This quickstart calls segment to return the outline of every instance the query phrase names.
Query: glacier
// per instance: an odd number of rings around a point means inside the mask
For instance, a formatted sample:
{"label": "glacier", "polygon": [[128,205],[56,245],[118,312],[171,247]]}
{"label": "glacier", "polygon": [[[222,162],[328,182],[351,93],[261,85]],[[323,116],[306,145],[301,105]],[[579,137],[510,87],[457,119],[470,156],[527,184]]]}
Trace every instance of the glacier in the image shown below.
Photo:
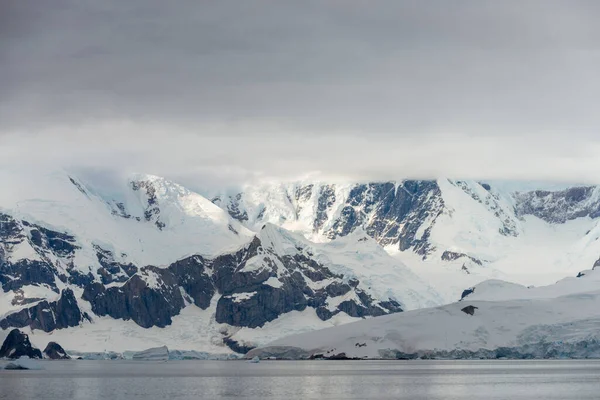
{"label": "glacier", "polygon": [[[549,286],[536,288],[526,288],[506,282],[488,281],[476,286],[474,292],[458,302],[448,305],[379,317],[338,327],[286,337],[249,352],[246,357],[270,357],[300,359],[305,358],[393,359],[440,358],[460,359],[469,358],[600,358],[600,340],[598,308],[600,304],[600,269],[587,271],[578,278],[566,279]],[[572,284],[574,280],[584,283],[578,287]]]}

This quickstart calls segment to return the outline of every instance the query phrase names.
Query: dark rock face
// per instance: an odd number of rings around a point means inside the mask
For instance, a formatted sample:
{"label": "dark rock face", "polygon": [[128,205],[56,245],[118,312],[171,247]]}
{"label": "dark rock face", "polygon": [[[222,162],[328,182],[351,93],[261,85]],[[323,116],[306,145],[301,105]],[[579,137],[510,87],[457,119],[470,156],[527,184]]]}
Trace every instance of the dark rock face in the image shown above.
{"label": "dark rock face", "polygon": [[[26,221],[19,221],[8,215],[0,213],[0,281],[3,291],[7,292],[18,290],[27,285],[44,285],[59,293],[55,281],[57,276],[62,280],[66,280],[65,276],[60,275],[56,266],[50,259],[55,258],[62,259],[65,263],[69,263],[78,247],[74,236],[44,228]],[[38,259],[31,260],[23,259],[13,262],[9,261],[5,255],[10,253],[16,246],[28,244],[38,254]]]}
{"label": "dark rock face", "polygon": [[592,268],[593,269],[594,269],[598,267],[600,267],[600,258],[596,261],[595,262]]}
{"label": "dark rock face", "polygon": [[28,335],[23,333],[17,329],[13,329],[6,338],[0,350],[0,358],[18,359],[23,356],[27,356],[31,358],[35,358],[42,359],[42,354],[40,350],[33,347],[29,339]]}
{"label": "dark rock face", "polygon": [[479,308],[471,305],[470,305],[461,309],[461,311],[467,314],[472,316],[475,314],[475,310]]}
{"label": "dark rock face", "polygon": [[[353,185],[346,200],[342,205],[339,215],[334,214],[333,206],[336,202],[336,184],[318,185],[311,184],[298,187],[287,193],[289,201],[295,208],[296,216],[302,211],[309,200],[315,202],[314,218],[312,222],[313,230],[322,234],[331,239],[349,234],[361,226],[369,235],[383,245],[397,244],[401,250],[411,249],[425,257],[434,249],[428,241],[432,226],[444,207],[440,189],[435,181],[414,181],[408,180],[399,183],[393,182],[379,182]],[[229,198],[229,203],[223,202],[221,198],[216,198],[212,201],[228,211],[231,216],[241,221],[246,220],[247,216],[243,210],[243,192]],[[422,235],[419,231],[423,224],[428,224]],[[261,214],[256,218],[261,221]]]}
{"label": "dark rock face", "polygon": [[24,259],[13,263],[6,263],[0,267],[0,282],[4,291],[6,292],[20,289],[24,286],[33,284],[36,285],[45,285],[57,291],[55,280],[56,269],[49,263],[41,261]]}
{"label": "dark rock face", "polygon": [[31,242],[38,247],[48,247],[57,257],[66,257],[74,255],[74,251],[78,248],[75,244],[75,240],[74,236],[54,231],[35,225],[31,225],[32,229],[30,230]]}
{"label": "dark rock face", "polygon": [[255,328],[264,325],[264,323],[275,319],[282,314],[295,310],[300,311],[304,310],[307,305],[307,301],[303,293],[299,288],[292,286],[276,288],[267,285],[263,285],[257,288],[254,295],[248,296],[236,297],[237,293],[223,296],[219,301],[217,307],[216,318],[217,322],[229,324],[235,326],[246,326],[251,328]]}
{"label": "dark rock face", "polygon": [[72,359],[59,344],[55,342],[49,342],[43,352],[46,356],[47,358],[56,360],[57,359]]}
{"label": "dark rock face", "polygon": [[71,289],[63,289],[61,296],[56,302],[41,301],[34,306],[26,308],[8,315],[4,319],[0,320],[0,328],[5,329],[12,327],[22,328],[28,326],[33,329],[38,329],[46,332],[50,332],[56,329],[62,329],[77,326],[90,317],[81,312],[78,306],[77,301]]}
{"label": "dark rock face", "polygon": [[433,249],[428,241],[430,233],[430,226],[425,231],[419,238],[416,231],[429,219],[434,221],[441,213],[444,205],[439,188],[435,181],[405,181],[398,184],[391,182],[358,185],[351,190],[347,203],[338,219],[327,233],[328,237],[333,238],[347,235],[359,226],[363,226],[366,232],[382,245],[397,244],[401,250],[413,249],[416,253],[425,256]]}
{"label": "dark rock face", "polygon": [[93,283],[85,288],[82,298],[91,303],[93,312],[101,316],[107,315],[117,319],[132,320],[146,329],[153,326],[164,327],[172,323],[171,317],[178,314],[185,304],[176,281],[171,273],[153,267],[147,267],[146,274],[156,274],[156,279],[162,284],[158,287],[150,287],[140,275],[135,275],[122,286],[107,288],[99,283]]}
{"label": "dark rock face", "polygon": [[327,219],[327,215],[330,209],[336,201],[335,190],[335,185],[326,185],[321,188],[319,193],[317,209],[313,226],[314,230],[316,231],[320,230]]}
{"label": "dark rock face", "polygon": [[172,264],[169,269],[176,278],[178,283],[192,299],[194,304],[202,309],[207,309],[210,305],[211,300],[215,294],[215,290],[207,261],[198,255],[180,260]]}
{"label": "dark rock face", "polygon": [[445,261],[452,261],[456,260],[460,258],[465,258],[480,266],[484,264],[483,263],[482,261],[476,258],[467,255],[463,253],[453,252],[448,250],[443,252],[441,259]]}
{"label": "dark rock face", "polygon": [[232,217],[236,219],[241,222],[249,220],[248,219],[248,215],[246,211],[241,212],[239,208],[239,203],[241,199],[241,196],[242,195],[238,194],[233,198],[228,207],[228,211]]}
{"label": "dark rock face", "polygon": [[[309,253],[299,247],[298,254],[281,256],[255,239],[245,254],[230,255],[232,259],[226,260],[220,257],[212,264],[215,271],[215,286],[222,295],[217,304],[216,321],[236,326],[259,327],[283,314],[294,310],[301,311],[309,307],[315,308],[319,317],[325,320],[342,311],[350,310],[365,316],[398,311],[398,309],[385,310],[375,305],[373,299],[365,295],[363,302],[353,308],[341,304],[334,312],[325,308],[327,298],[343,296],[360,283],[352,281],[353,287],[347,283],[342,282],[342,277],[335,275],[328,269],[311,258]],[[245,271],[245,264],[253,257],[258,257],[267,268]],[[327,279],[337,279],[324,288],[316,291],[310,288],[309,282],[319,282]],[[277,277],[275,287],[265,281]],[[239,262],[232,262],[235,258]]]}
{"label": "dark rock face", "polygon": [[561,191],[543,191],[541,190],[523,193],[519,193],[516,197],[517,199],[516,211],[518,215],[533,215],[542,219],[550,223],[561,223],[581,217],[586,217],[595,218],[600,217],[600,201],[594,193],[599,189],[589,186],[571,188]]}
{"label": "dark rock face", "polygon": [[[309,252],[299,247],[297,254],[280,256],[257,237],[246,247],[236,252],[210,259],[194,256],[180,260],[163,269],[150,266],[141,268],[121,286],[107,288],[103,283],[93,282],[85,287],[82,298],[91,303],[94,313],[101,316],[106,315],[119,319],[132,320],[142,327],[158,326],[163,327],[172,324],[172,317],[179,314],[188,301],[203,309],[208,308],[215,295],[220,294],[215,316],[217,322],[236,326],[259,327],[283,314],[294,310],[301,311],[309,307],[316,309],[319,318],[326,320],[342,311],[357,317],[373,316],[402,311],[400,304],[394,301],[378,302],[359,288],[360,282],[353,280],[345,282],[344,277],[334,274],[327,268],[315,261]],[[341,302],[334,310],[326,309],[327,299],[346,295],[351,290],[356,291],[358,300]],[[320,290],[312,290],[310,285],[324,280],[333,280]],[[249,262],[261,267],[246,268]]]}
{"label": "dark rock face", "polygon": [[[89,302],[95,315],[134,321],[144,328],[168,326],[187,304],[192,303],[205,310],[217,299],[216,321],[234,326],[259,327],[290,311],[313,308],[321,319],[326,320],[341,312],[360,318],[403,311],[395,300],[377,301],[360,287],[360,282],[335,274],[316,260],[310,250],[299,246],[294,254],[278,254],[271,242],[264,243],[257,237],[243,249],[210,259],[194,256],[177,261],[165,268],[135,265],[126,261],[126,255],[117,256],[98,244],[93,244],[99,266],[93,265],[86,269],[74,264],[75,254],[80,248],[74,236],[15,219],[0,213],[0,282],[4,291],[14,291],[13,305],[24,306],[20,310],[4,316],[0,321],[0,328],[28,327],[49,332],[79,325],[90,317],[82,312],[71,289],[64,289],[57,301],[24,297],[22,287],[29,285],[45,286],[59,293],[57,281],[83,288],[82,300]],[[355,189],[347,205],[347,218],[338,222],[330,232],[333,236],[349,233],[376,211],[385,219],[390,211],[376,202],[388,198],[409,215],[417,204],[406,191],[420,192],[419,183],[400,189],[393,184],[374,184]],[[289,196],[289,201],[304,201],[318,195],[321,217],[317,225],[324,223],[335,200],[335,185],[316,187],[308,184]],[[145,193],[147,204],[143,219],[162,227],[156,191],[151,181],[132,182],[132,190]],[[8,261],[13,247],[30,244],[39,257],[34,260]],[[125,218],[131,217],[123,204],[111,203],[113,214]],[[328,299],[339,298],[352,292],[356,293],[352,300],[337,301],[331,307]],[[87,190],[76,181],[74,185],[87,196]],[[233,204],[242,203],[242,196],[235,196]],[[238,220],[247,219],[240,207]],[[368,218],[374,225],[376,218]]]}
{"label": "dark rock face", "polygon": [[145,193],[147,201],[147,205],[144,214],[144,219],[149,222],[153,222],[156,227],[161,230],[166,226],[164,222],[161,221],[160,216],[160,209],[157,198],[156,193],[156,189],[151,181],[132,181],[131,186],[132,190],[136,191],[140,191]]}
{"label": "dark rock face", "polygon": [[475,287],[472,288],[469,288],[464,290],[461,295],[461,299],[459,300],[463,300],[466,297],[475,292]]}
{"label": "dark rock face", "polygon": [[237,353],[243,354],[247,353],[255,348],[254,346],[250,346],[242,345],[233,339],[229,338],[230,337],[226,337],[224,338],[223,339],[223,343],[228,346],[231,350]]}
{"label": "dark rock face", "polygon": [[133,263],[120,263],[116,261],[112,252],[104,249],[97,245],[93,245],[96,251],[96,255],[99,263],[102,267],[97,270],[98,273],[101,277],[102,284],[108,284],[114,282],[125,282],[139,270]]}

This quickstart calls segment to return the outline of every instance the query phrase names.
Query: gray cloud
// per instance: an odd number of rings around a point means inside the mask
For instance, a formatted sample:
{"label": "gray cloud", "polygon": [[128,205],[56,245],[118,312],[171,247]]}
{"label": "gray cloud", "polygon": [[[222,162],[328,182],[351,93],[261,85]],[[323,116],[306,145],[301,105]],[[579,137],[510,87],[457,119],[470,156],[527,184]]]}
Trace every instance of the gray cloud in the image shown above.
{"label": "gray cloud", "polygon": [[411,176],[449,176],[600,181],[600,168],[594,161],[599,142],[600,62],[600,4],[595,1],[353,1],[162,1],[156,0],[56,1],[9,0],[2,3],[0,13],[0,139],[5,159],[15,163],[23,151],[48,164],[147,171],[193,181],[237,181],[272,175],[288,177],[319,170],[324,175],[376,179]]}

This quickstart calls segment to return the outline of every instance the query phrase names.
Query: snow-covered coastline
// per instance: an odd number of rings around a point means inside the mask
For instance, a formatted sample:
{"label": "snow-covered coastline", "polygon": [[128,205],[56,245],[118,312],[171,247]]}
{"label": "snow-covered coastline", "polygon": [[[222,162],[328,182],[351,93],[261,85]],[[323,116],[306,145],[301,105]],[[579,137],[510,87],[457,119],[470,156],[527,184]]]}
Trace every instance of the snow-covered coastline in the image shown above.
{"label": "snow-covered coastline", "polygon": [[[472,300],[469,295],[461,301],[444,306],[379,317],[325,330],[290,336],[273,342],[266,346],[249,352],[246,357],[312,358],[391,359],[436,358],[464,359],[481,358],[487,359],[510,358],[600,358],[600,315],[598,311],[600,304],[600,290],[589,290],[600,282],[600,270],[584,271],[578,278],[566,279],[549,286],[529,289],[506,283],[503,290],[498,282],[491,286],[485,283],[475,288]],[[486,293],[491,297],[492,301],[486,299]]]}

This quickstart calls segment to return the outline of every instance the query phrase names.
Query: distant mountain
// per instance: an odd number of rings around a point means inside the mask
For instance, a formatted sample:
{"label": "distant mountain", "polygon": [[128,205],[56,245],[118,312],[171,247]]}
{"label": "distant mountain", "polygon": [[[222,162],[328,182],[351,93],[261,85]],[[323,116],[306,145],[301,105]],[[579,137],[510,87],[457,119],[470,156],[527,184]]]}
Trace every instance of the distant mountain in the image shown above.
{"label": "distant mountain", "polygon": [[32,341],[41,348],[52,338],[68,349],[83,351],[138,350],[166,345],[173,349],[208,351],[213,353],[242,352],[286,335],[329,327],[361,319],[439,305],[457,300],[464,289],[488,278],[549,279],[592,266],[600,255],[600,190],[595,187],[576,187],[554,192],[543,191],[515,192],[497,189],[484,183],[443,180],[340,184],[322,183],[261,184],[236,190],[200,194],[157,176],[137,175],[116,183],[86,180],[62,171],[29,173],[4,171],[0,176],[11,190],[0,193],[0,329],[29,328]]}

